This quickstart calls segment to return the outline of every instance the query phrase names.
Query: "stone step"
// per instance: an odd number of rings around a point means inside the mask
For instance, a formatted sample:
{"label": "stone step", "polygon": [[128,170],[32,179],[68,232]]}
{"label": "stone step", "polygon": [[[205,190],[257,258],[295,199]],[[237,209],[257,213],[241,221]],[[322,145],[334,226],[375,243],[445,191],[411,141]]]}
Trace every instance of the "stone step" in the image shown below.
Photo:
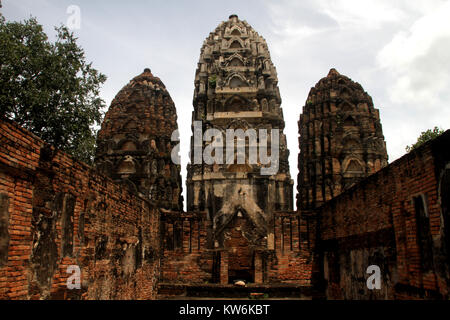
{"label": "stone step", "polygon": [[163,300],[170,300],[175,299],[179,300],[192,299],[254,299],[294,299],[307,300],[321,298],[318,294],[314,292],[310,286],[304,286],[288,284],[266,285],[262,285],[250,284],[245,287],[239,287],[232,285],[223,285],[213,284],[195,285],[175,284],[163,283],[158,285],[158,299]]}

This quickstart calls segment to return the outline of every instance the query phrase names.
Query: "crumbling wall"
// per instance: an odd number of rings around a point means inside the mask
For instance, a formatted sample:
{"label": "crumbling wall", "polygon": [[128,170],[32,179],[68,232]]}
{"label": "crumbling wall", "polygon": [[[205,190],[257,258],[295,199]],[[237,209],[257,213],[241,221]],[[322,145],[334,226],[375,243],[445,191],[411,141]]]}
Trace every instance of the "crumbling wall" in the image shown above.
{"label": "crumbling wall", "polygon": [[[327,203],[319,209],[316,217],[319,221],[318,238],[316,249],[322,280],[315,283],[316,287],[323,285],[327,298],[333,299],[429,299],[448,298],[448,239],[449,221],[446,206],[449,179],[446,175],[450,161],[450,131],[403,157]],[[372,290],[367,285],[367,280],[374,272],[367,273],[369,266],[378,266],[381,272],[381,288]]]}
{"label": "crumbling wall", "polygon": [[287,283],[305,285],[311,285],[312,267],[311,239],[309,239],[307,219],[301,219],[300,214],[289,213],[276,213],[274,219],[274,237],[273,246],[269,244],[270,250],[265,253],[265,258],[267,266],[267,274],[266,278],[268,283]]}
{"label": "crumbling wall", "polygon": [[[202,284],[209,283],[228,284],[239,277],[233,270],[241,269],[253,275],[249,278],[242,276],[245,281],[261,284],[292,284],[311,286],[312,262],[311,246],[314,239],[309,239],[308,226],[305,219],[300,219],[299,215],[294,212],[275,213],[272,236],[267,239],[267,249],[249,247],[248,250],[239,251],[239,247],[243,238],[235,235],[240,233],[242,226],[231,224],[225,247],[217,247],[208,241],[208,233],[209,225],[205,214],[193,213],[163,212],[161,220],[161,230],[163,249],[161,264],[161,283]],[[233,264],[242,264],[244,260],[247,264],[241,268],[236,268]],[[250,261],[248,256],[241,256],[245,254],[252,254]]]}
{"label": "crumbling wall", "polygon": [[[76,161],[66,154],[55,149],[10,121],[0,121],[0,299],[155,299],[157,278],[159,274],[159,212],[152,205],[128,192],[126,187],[115,184],[109,179],[100,175],[84,164]],[[68,278],[74,274],[69,272],[71,266],[79,266],[81,273],[81,288],[70,290],[67,286]]]}
{"label": "crumbling wall", "polygon": [[213,267],[215,254],[214,250],[210,250],[207,241],[207,223],[204,213],[163,212],[161,219],[161,240],[163,251],[161,255],[161,282],[168,283],[199,284],[212,283],[217,282],[214,276]]}

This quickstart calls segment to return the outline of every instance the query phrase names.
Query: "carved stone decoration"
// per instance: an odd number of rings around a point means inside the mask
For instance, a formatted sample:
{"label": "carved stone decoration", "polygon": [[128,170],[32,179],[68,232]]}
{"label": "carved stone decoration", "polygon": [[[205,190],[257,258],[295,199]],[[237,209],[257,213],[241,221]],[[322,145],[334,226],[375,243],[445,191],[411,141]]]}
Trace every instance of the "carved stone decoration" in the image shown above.
{"label": "carved stone decoration", "polygon": [[[250,221],[254,228],[253,227],[252,233],[258,234],[262,237],[266,236],[268,230],[269,218],[257,204],[252,197],[247,194],[246,190],[250,189],[241,187],[237,192],[237,196],[232,198],[232,199],[224,204],[219,212],[215,215],[213,223],[214,227],[214,231],[216,235],[220,235],[235,216],[244,215]],[[248,240],[257,244],[257,239],[248,237]]]}
{"label": "carved stone decoration", "polygon": [[[290,176],[286,141],[283,131],[285,125],[278,90],[266,90],[266,83],[277,89],[277,74],[270,57],[266,41],[245,21],[240,20],[236,15],[231,15],[229,20],[220,24],[204,42],[195,78],[194,106],[193,121],[201,122],[203,133],[208,129],[215,129],[223,134],[232,129],[247,133],[250,129],[258,134],[257,143],[252,143],[248,137],[245,140],[245,162],[237,161],[237,142],[244,140],[236,138],[236,144],[229,149],[234,150],[234,164],[227,163],[201,164],[195,163],[195,145],[191,141],[191,164],[187,167],[188,211],[206,211],[210,222],[209,238],[207,242],[213,246],[211,249],[225,250],[231,253],[229,257],[249,254],[254,250],[267,251],[267,238],[273,231],[273,214],[277,211],[288,211],[293,209],[293,182]],[[268,141],[267,147],[270,151],[271,132],[275,129],[279,129],[280,159],[274,159],[273,164],[280,164],[278,170],[273,175],[262,175],[261,169],[270,166],[262,163],[258,153],[256,162],[250,161],[250,150],[258,152],[259,129],[267,129]],[[246,243],[252,248],[245,254],[241,251]],[[208,47],[221,47],[210,54]],[[211,143],[202,141],[202,150]],[[226,136],[224,136],[224,154],[226,151]],[[229,271],[233,272],[234,265],[230,263]],[[212,104],[215,108],[203,108]],[[202,93],[207,90],[208,96]],[[204,89],[202,84],[209,86]],[[194,126],[193,133],[197,135]],[[202,69],[202,65],[208,66]]]}
{"label": "carved stone decoration", "polygon": [[335,69],[331,69],[327,77],[320,80],[310,92],[302,113],[299,124],[300,144],[297,205],[298,209],[314,209],[349,188],[362,179],[376,172],[388,164],[388,158],[378,110],[374,108],[372,99],[364,90],[361,85],[338,73]]}
{"label": "carved stone decoration", "polygon": [[[143,73],[130,81],[116,96],[107,112],[98,135],[95,163],[97,170],[115,180],[129,186],[131,191],[136,192],[156,203],[162,208],[176,210],[182,210],[182,206],[180,165],[172,164],[171,156],[172,150],[177,142],[171,142],[172,132],[178,128],[175,105],[161,80],[153,76],[150,69],[145,69]],[[172,170],[172,174],[166,174]],[[158,181],[162,181],[161,187]]]}

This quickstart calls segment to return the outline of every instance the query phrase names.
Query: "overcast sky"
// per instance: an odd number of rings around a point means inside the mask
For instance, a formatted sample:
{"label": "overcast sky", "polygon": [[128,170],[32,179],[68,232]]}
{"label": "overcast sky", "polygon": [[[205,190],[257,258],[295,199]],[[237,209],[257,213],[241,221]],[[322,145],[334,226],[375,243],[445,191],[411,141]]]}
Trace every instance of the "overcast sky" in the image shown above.
{"label": "overcast sky", "polygon": [[404,155],[406,146],[415,142],[422,131],[438,126],[444,129],[450,129],[450,1],[438,0],[333,0],[316,0],[194,1],[152,0],[148,1],[98,0],[85,1],[65,0],[2,0],[2,12],[7,20],[22,20],[34,15],[53,39],[55,34],[53,26],[67,23],[69,16],[66,9],[71,5],[77,5],[81,11],[81,29],[75,31],[79,44],[85,49],[88,61],[92,61],[95,68],[109,76],[100,93],[108,106],[119,90],[147,67],[164,82],[176,105],[181,136],[182,175],[184,180],[188,155],[195,71],[204,39],[231,14],[237,14],[267,40],[273,61],[277,68],[288,141],[292,179],[297,180],[298,131],[297,121],[310,89],[334,67],[341,73],[360,83],[371,96],[380,113],[389,156],[391,162]]}

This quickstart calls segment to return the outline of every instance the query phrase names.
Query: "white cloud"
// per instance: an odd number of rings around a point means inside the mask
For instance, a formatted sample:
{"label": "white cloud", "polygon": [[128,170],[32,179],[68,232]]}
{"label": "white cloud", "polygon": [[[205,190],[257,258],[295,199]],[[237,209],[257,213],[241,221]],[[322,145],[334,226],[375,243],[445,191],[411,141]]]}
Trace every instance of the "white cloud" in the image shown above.
{"label": "white cloud", "polygon": [[350,0],[335,0],[331,1],[327,0],[320,0],[318,3],[321,11],[322,11],[338,23],[341,28],[360,28],[369,29],[380,28],[385,22],[395,22],[403,19],[405,15],[404,11],[399,8],[394,6],[395,2],[391,1]]}
{"label": "white cloud", "polygon": [[448,62],[450,58],[450,18],[450,2],[446,2],[431,12],[418,19],[407,31],[399,31],[385,47],[379,53],[377,59],[379,66],[389,72],[394,81],[389,91],[392,101],[396,103],[420,103],[428,105],[436,105],[440,103],[442,91],[447,91],[450,80],[450,66]]}

